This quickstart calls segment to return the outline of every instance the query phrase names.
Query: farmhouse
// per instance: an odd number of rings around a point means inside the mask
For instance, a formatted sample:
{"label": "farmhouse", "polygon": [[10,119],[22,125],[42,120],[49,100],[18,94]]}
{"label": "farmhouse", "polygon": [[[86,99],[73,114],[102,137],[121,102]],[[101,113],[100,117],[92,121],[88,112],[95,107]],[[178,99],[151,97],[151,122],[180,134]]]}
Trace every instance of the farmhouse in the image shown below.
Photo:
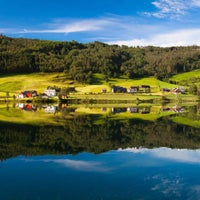
{"label": "farmhouse", "polygon": [[148,85],[141,85],[141,89],[142,88],[144,92],[150,92],[150,86]]}
{"label": "farmhouse", "polygon": [[162,92],[169,92],[172,91],[168,88],[162,88]]}
{"label": "farmhouse", "polygon": [[102,93],[106,93],[107,91],[106,87],[105,89],[104,87],[102,90]]}
{"label": "farmhouse", "polygon": [[38,91],[32,90],[30,91],[25,91],[21,92],[18,96],[18,98],[25,98],[36,97],[38,95],[37,92]]}
{"label": "farmhouse", "polygon": [[139,86],[132,86],[126,91],[129,93],[137,93],[139,90]]}
{"label": "farmhouse", "polygon": [[185,92],[184,88],[174,88],[173,90],[172,88],[172,93],[175,94],[181,94]]}
{"label": "farmhouse", "polygon": [[112,92],[115,93],[126,93],[127,91],[127,89],[123,87],[119,86],[113,86],[112,88]]}
{"label": "farmhouse", "polygon": [[55,97],[57,93],[55,89],[47,89],[43,92],[49,97]]}

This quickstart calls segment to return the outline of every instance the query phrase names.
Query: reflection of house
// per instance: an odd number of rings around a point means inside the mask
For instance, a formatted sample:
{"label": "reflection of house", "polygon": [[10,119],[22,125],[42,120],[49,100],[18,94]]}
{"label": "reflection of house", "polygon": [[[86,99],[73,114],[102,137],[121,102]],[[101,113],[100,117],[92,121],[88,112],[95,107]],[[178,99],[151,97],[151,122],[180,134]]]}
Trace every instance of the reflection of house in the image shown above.
{"label": "reflection of house", "polygon": [[126,93],[127,91],[127,89],[123,87],[119,86],[113,86],[112,88],[112,92],[115,93]]}
{"label": "reflection of house", "polygon": [[56,106],[46,106],[44,109],[45,112],[48,113],[55,113],[56,111]]}
{"label": "reflection of house", "polygon": [[135,93],[139,91],[139,86],[131,86],[127,91],[130,93]]}
{"label": "reflection of house", "polygon": [[139,112],[139,108],[137,107],[131,107],[126,110],[129,111],[131,113],[138,113]]}
{"label": "reflection of house", "polygon": [[31,111],[36,111],[37,110],[37,106],[35,106],[31,104],[25,104],[21,103],[16,106],[18,106],[20,110]]}
{"label": "reflection of house", "polygon": [[174,112],[181,113],[185,112],[185,109],[182,107],[174,106],[170,109]]}
{"label": "reflection of house", "polygon": [[57,93],[55,89],[47,89],[43,92],[50,97],[55,97]]}
{"label": "reflection of house", "polygon": [[142,107],[141,114],[146,114],[150,113],[150,107],[144,107],[143,109]]}
{"label": "reflection of house", "polygon": [[36,97],[37,95],[37,91],[33,90],[29,91],[25,91],[21,92],[18,96],[18,98],[25,98]]}
{"label": "reflection of house", "polygon": [[168,107],[162,107],[162,112],[169,112],[170,110],[170,108]]}
{"label": "reflection of house", "polygon": [[112,108],[112,113],[114,114],[124,112],[128,111],[127,110],[126,108]]}

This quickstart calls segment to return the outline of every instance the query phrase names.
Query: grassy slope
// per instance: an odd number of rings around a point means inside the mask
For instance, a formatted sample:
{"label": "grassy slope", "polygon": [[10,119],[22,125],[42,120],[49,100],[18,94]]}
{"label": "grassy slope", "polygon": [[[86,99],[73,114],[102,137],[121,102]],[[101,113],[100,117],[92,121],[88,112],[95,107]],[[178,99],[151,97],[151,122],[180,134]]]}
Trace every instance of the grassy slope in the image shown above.
{"label": "grassy slope", "polygon": [[174,76],[170,78],[170,80],[175,81],[178,83],[182,83],[191,84],[193,82],[198,85],[200,85],[200,69],[192,71],[191,72],[183,73],[176,75],[174,75]]}
{"label": "grassy slope", "polygon": [[[153,77],[144,78],[140,79],[129,79],[125,77],[115,78],[111,79],[107,82],[104,81],[102,74],[95,74],[93,78],[93,84],[87,85],[89,84],[81,84],[75,83],[71,80],[63,73],[35,73],[31,74],[21,75],[16,75],[0,76],[0,96],[5,96],[7,91],[11,95],[15,94],[16,96],[20,91],[27,90],[36,90],[40,93],[43,93],[47,86],[67,87],[72,86],[76,87],[77,93],[69,95],[73,98],[89,99],[93,99],[116,100],[114,99],[123,100],[133,100],[138,98],[143,99],[160,98],[162,94],[161,88],[165,87],[172,88],[176,87],[176,85],[171,84],[158,80]],[[151,85],[151,94],[140,94],[135,95],[125,94],[112,94],[111,89],[112,85],[117,85],[128,88],[131,86],[141,86],[142,84]],[[95,95],[101,93],[103,88],[107,89],[108,93],[100,95]],[[189,72],[189,77],[200,72],[200,70],[193,72]],[[169,94],[165,93],[169,98],[174,99],[174,95]],[[186,96],[188,98],[194,98]]]}
{"label": "grassy slope", "polygon": [[5,95],[5,92],[9,92],[14,94],[18,94],[20,91],[27,90],[36,90],[41,93],[48,87],[46,86],[53,86],[55,85],[59,87],[64,87],[69,84],[70,80],[65,77],[62,73],[54,73],[50,74],[46,73],[32,73],[34,74],[19,75],[15,75],[1,76],[0,79],[0,91],[1,95]]}

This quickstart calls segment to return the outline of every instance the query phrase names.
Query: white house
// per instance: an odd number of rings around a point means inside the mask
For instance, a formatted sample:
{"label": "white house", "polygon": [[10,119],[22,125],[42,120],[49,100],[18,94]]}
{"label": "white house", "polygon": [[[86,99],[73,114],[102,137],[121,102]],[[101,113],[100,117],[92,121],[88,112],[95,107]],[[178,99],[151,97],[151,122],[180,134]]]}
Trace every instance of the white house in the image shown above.
{"label": "white house", "polygon": [[56,96],[57,93],[55,89],[48,89],[43,92],[49,96],[49,97],[53,97]]}

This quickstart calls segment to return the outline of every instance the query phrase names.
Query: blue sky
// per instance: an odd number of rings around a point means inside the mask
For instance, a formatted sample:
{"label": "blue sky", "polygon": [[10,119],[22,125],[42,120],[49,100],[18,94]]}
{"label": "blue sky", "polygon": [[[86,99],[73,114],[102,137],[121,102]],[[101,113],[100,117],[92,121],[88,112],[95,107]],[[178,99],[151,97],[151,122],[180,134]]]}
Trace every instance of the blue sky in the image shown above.
{"label": "blue sky", "polygon": [[147,45],[162,46],[200,45],[200,0],[112,0],[58,0],[54,1],[46,0],[0,0],[0,33],[8,36],[17,37],[44,39],[67,41],[75,40],[79,42],[88,42],[99,41],[111,44],[115,44],[133,46],[145,46]]}

